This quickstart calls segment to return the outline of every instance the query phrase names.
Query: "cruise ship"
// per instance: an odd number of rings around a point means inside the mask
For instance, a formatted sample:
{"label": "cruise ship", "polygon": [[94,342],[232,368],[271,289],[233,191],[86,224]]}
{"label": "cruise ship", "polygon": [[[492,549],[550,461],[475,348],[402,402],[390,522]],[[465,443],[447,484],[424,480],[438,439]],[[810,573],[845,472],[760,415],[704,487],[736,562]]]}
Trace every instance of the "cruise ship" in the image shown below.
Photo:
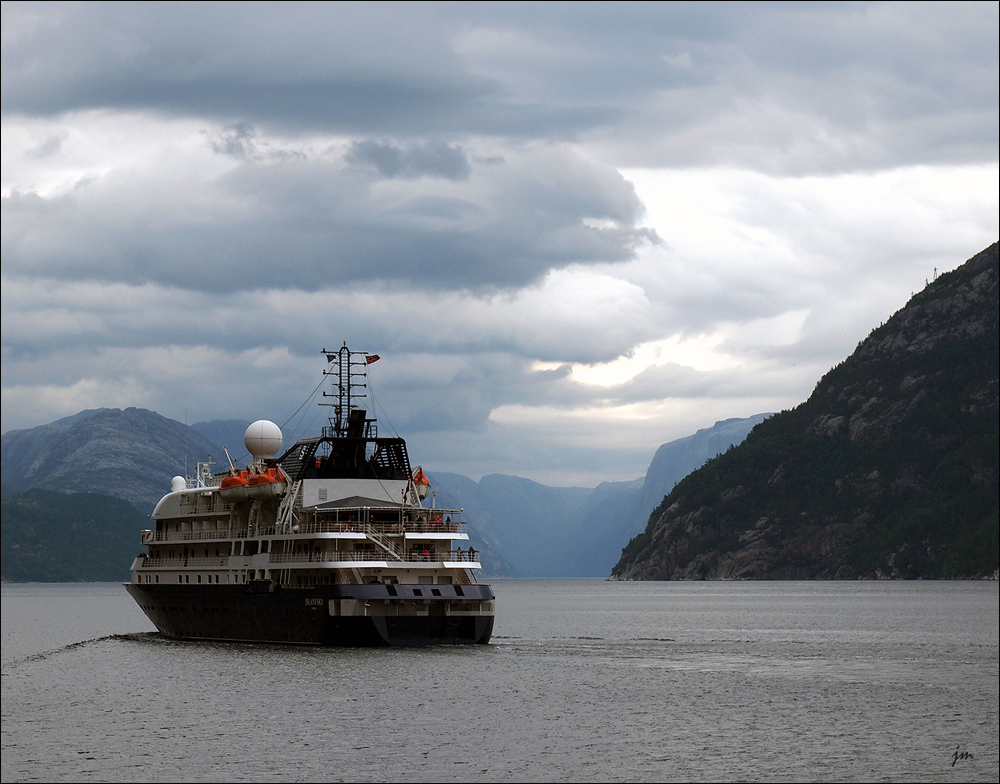
{"label": "cruise ship", "polygon": [[176,477],[151,514],[154,526],[140,534],[145,551],[134,560],[127,589],[161,634],[171,639],[351,646],[486,644],[492,638],[495,598],[489,585],[478,582],[479,555],[470,542],[462,509],[436,509],[428,479],[420,467],[412,468],[403,438],[378,436],[377,422],[360,403],[365,401],[369,368],[379,355],[349,350],[346,343],[339,350],[323,351],[330,391],[324,391],[320,405],[329,407],[328,423],[317,436],[300,440],[281,454],[283,438],[279,426],[267,420],[256,421],[246,429],[245,444],[250,456],[247,466],[214,473],[210,463],[199,463],[194,478]]}

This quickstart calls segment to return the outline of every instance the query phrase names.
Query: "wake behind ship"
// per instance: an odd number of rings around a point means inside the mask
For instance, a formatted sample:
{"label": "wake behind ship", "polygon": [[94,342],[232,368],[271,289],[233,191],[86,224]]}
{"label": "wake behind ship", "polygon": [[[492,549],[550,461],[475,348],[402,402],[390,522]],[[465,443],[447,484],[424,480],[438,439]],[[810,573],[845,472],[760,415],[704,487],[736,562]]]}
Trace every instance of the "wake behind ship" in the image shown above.
{"label": "wake behind ship", "polygon": [[302,439],[276,458],[283,442],[279,426],[261,419],[248,427],[244,442],[252,457],[247,468],[212,474],[209,464],[200,464],[194,480],[176,476],[151,515],[155,528],[141,532],[145,551],[132,564],[130,582],[125,586],[162,635],[177,639],[355,646],[489,643],[494,626],[494,595],[489,585],[477,583],[478,555],[470,545],[463,511],[424,507],[430,485],[421,468],[412,469],[403,438],[378,436],[376,420],[357,404],[366,387],[367,367],[379,357],[343,347],[336,351],[324,350],[334,391],[323,395],[334,412],[318,437]]}

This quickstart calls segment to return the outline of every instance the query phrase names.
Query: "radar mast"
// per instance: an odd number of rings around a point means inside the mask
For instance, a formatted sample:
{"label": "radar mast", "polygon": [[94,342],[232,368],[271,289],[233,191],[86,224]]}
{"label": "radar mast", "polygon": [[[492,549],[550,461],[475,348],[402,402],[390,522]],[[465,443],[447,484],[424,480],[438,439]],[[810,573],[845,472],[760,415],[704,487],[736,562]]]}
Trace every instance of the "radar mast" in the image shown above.
{"label": "radar mast", "polygon": [[[345,342],[339,350],[322,349],[321,353],[327,357],[328,367],[323,370],[324,375],[331,377],[331,385],[335,391],[322,393],[324,398],[331,398],[336,402],[323,402],[319,404],[334,408],[333,415],[328,418],[330,425],[323,428],[324,436],[344,437],[348,435],[350,421],[357,421],[358,416],[352,417],[351,412],[357,410],[363,417],[367,410],[358,405],[357,401],[367,397],[367,366],[378,359],[379,355],[366,352],[350,351]],[[364,437],[375,437],[374,422],[366,420]]]}

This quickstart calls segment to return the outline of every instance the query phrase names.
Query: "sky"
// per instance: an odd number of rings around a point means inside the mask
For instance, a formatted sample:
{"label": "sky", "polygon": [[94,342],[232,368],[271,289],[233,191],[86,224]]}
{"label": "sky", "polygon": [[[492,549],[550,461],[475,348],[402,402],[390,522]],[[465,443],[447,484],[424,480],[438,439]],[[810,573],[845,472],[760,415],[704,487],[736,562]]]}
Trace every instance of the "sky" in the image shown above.
{"label": "sky", "polygon": [[725,419],[790,409],[807,399],[820,378],[938,274],[955,268],[999,237],[998,3],[20,3],[2,3],[2,267],[0,271],[2,432],[35,427],[86,409],[138,406],[188,424],[219,419],[269,419],[285,427],[286,439],[325,416],[310,396],[323,379],[323,349],[349,348],[378,354],[366,388],[381,431],[406,437],[412,462],[430,471],[519,475],[548,485],[588,487],[642,477],[657,447]]}

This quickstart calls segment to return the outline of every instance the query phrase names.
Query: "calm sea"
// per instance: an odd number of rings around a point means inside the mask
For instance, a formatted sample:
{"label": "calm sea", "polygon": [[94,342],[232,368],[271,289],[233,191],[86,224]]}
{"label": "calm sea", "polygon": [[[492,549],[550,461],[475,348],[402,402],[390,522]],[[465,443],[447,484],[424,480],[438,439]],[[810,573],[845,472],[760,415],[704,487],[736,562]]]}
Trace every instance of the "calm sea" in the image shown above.
{"label": "calm sea", "polygon": [[998,582],[617,583],[600,580],[496,580],[497,622],[491,645],[455,648],[349,650],[171,642],[160,638],[119,584],[7,584],[2,586],[2,781],[385,781],[389,782],[492,781],[998,781],[998,745]]}

